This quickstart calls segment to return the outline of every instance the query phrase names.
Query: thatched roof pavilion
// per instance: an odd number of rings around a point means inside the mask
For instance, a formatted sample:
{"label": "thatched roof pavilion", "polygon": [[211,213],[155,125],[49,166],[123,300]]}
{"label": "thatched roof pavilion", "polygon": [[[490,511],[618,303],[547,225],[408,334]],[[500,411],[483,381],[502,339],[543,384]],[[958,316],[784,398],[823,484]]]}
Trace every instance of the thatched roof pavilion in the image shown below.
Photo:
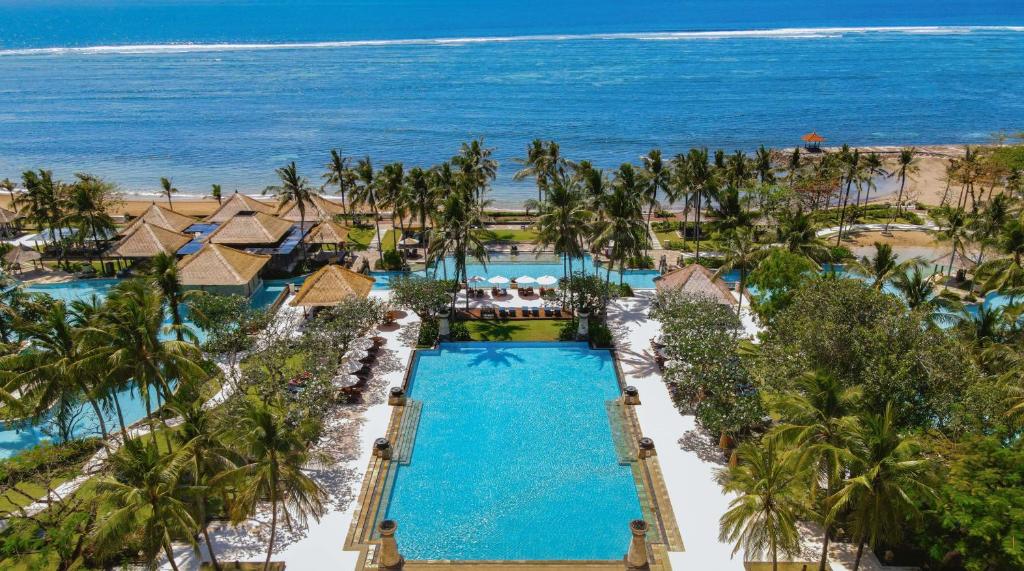
{"label": "thatched roof pavilion", "polygon": [[134,220],[126,227],[118,233],[122,235],[128,235],[135,231],[137,227],[143,223],[146,223],[170,230],[174,232],[182,232],[197,221],[193,218],[178,213],[154,203],[139,217]]}
{"label": "thatched roof pavilion", "polygon": [[230,219],[222,224],[206,238],[208,243],[238,246],[276,244],[292,229],[292,223],[264,212],[244,211],[238,213]]}
{"label": "thatched roof pavilion", "polygon": [[13,224],[17,220],[23,217],[23,215],[17,212],[3,208],[0,208],[0,225],[9,225]]}
{"label": "thatched roof pavilion", "polygon": [[181,284],[186,287],[224,293],[237,293],[249,296],[260,284],[259,273],[269,261],[272,256],[249,253],[222,245],[207,243],[197,252],[181,259],[178,263],[178,273]]}
{"label": "thatched roof pavilion", "polygon": [[192,239],[189,235],[164,228],[144,221],[140,224],[135,225],[133,230],[116,243],[107,253],[108,256],[126,258],[149,258],[161,253],[174,254]]}
{"label": "thatched roof pavilion", "polygon": [[30,262],[34,263],[40,260],[42,256],[38,251],[22,244],[18,244],[13,246],[11,250],[4,254],[3,259],[9,266],[21,269],[22,264]]}
{"label": "thatched roof pavilion", "polygon": [[720,279],[715,277],[714,273],[701,265],[695,263],[667,273],[655,279],[655,287],[659,291],[679,290],[683,292],[710,296],[714,298],[720,303],[734,306],[738,303],[727,285]]}
{"label": "thatched roof pavilion", "polygon": [[[310,201],[305,203],[304,221],[309,222],[321,222],[331,220],[334,216],[344,214],[344,209],[341,204],[330,200],[318,194],[313,194]],[[290,201],[280,206],[277,212],[277,216],[292,222],[299,222],[301,217],[297,203]]]}
{"label": "thatched roof pavilion", "polygon": [[276,210],[275,206],[266,202],[261,201],[235,191],[228,199],[221,204],[215,212],[207,217],[204,221],[210,223],[225,223],[240,212],[260,212],[268,214],[273,214]]}
{"label": "thatched roof pavilion", "polygon": [[341,224],[333,221],[324,221],[313,227],[303,240],[307,244],[341,244],[347,241],[349,229]]}
{"label": "thatched roof pavilion", "polygon": [[367,297],[372,289],[375,280],[371,277],[353,272],[335,264],[328,264],[307,278],[291,303],[292,306],[314,307],[335,306],[347,297]]}

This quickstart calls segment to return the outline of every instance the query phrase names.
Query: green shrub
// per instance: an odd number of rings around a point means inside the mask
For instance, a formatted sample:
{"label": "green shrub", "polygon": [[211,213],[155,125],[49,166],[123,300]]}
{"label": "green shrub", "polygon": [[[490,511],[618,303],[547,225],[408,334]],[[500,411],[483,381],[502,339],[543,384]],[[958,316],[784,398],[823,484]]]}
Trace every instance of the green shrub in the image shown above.
{"label": "green shrub", "polygon": [[634,293],[632,287],[628,284],[624,283],[619,286],[619,297],[633,297]]}
{"label": "green shrub", "polygon": [[603,348],[611,347],[613,344],[613,339],[611,331],[605,323],[600,321],[594,321],[589,324],[590,341],[596,346]]}
{"label": "green shrub", "polygon": [[102,446],[102,441],[97,438],[71,440],[60,444],[44,443],[32,448],[27,449],[8,459],[0,460],[0,484],[7,486],[14,485],[20,481],[29,479],[29,476],[48,470],[71,466],[83,460],[97,451]]}
{"label": "green shrub", "polygon": [[404,267],[404,262],[400,254],[395,250],[388,250],[383,253],[383,265],[379,259],[375,262],[375,266],[377,269],[388,270],[400,270]]}
{"label": "green shrub", "polygon": [[678,223],[674,221],[657,221],[652,223],[652,227],[654,231],[659,232],[667,232],[676,231],[678,228]]}
{"label": "green shrub", "polygon": [[564,322],[559,333],[559,340],[564,341],[576,341],[576,334],[578,326],[578,318],[572,318]]}
{"label": "green shrub", "polygon": [[438,338],[439,332],[439,326],[437,320],[424,320],[421,324],[418,336],[417,343],[417,347],[433,347]]}
{"label": "green shrub", "polygon": [[450,328],[450,341],[469,341],[473,339],[466,323],[461,321],[451,323]]}
{"label": "green shrub", "polygon": [[654,262],[651,256],[647,255],[642,255],[638,256],[633,256],[627,260],[627,267],[635,269],[650,269],[654,267]]}
{"label": "green shrub", "polygon": [[830,248],[831,262],[842,262],[840,261],[855,259],[855,257],[847,247],[843,246],[834,246]]}

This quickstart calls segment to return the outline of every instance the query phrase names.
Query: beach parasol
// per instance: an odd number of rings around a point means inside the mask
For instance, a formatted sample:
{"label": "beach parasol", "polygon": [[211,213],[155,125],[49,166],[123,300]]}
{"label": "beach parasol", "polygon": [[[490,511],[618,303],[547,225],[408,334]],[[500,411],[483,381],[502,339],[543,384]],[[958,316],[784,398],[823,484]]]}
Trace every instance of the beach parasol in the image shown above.
{"label": "beach parasol", "polygon": [[477,283],[481,282],[486,281],[486,278],[482,276],[476,275],[475,275],[471,277],[466,280],[471,283]]}
{"label": "beach parasol", "polygon": [[360,338],[355,340],[351,343],[351,347],[356,349],[367,350],[374,346],[373,340],[369,338]]}
{"label": "beach parasol", "polygon": [[536,283],[540,285],[547,286],[554,285],[558,283],[558,279],[556,277],[548,275],[549,276],[542,276],[536,279]]}
{"label": "beach parasol", "polygon": [[349,360],[361,360],[367,358],[369,354],[367,350],[358,348],[353,348],[349,350],[346,356]]}
{"label": "beach parasol", "polygon": [[517,284],[530,284],[537,283],[537,280],[530,276],[525,275],[519,277],[515,280]]}
{"label": "beach parasol", "polygon": [[399,243],[404,246],[415,246],[420,244],[419,240],[415,238],[410,237],[408,238],[402,239]]}
{"label": "beach parasol", "polygon": [[354,375],[350,374],[336,375],[332,380],[333,385],[338,388],[345,388],[357,385],[360,381],[360,379]]}
{"label": "beach parasol", "polygon": [[826,139],[813,131],[810,133],[808,133],[802,136],[802,140],[808,143],[820,143],[825,141]]}
{"label": "beach parasol", "polygon": [[495,276],[486,281],[492,284],[499,285],[509,284],[509,279],[502,276]]}
{"label": "beach parasol", "polygon": [[355,373],[363,369],[365,365],[354,360],[350,360],[344,365],[342,370],[348,373]]}

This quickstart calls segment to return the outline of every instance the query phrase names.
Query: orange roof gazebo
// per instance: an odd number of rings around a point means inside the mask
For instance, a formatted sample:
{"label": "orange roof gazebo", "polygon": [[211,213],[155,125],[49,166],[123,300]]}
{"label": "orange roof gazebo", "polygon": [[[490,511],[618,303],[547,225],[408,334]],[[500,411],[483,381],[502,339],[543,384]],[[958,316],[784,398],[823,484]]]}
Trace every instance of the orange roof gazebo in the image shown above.
{"label": "orange roof gazebo", "polygon": [[826,141],[826,139],[814,131],[813,131],[802,136],[802,140],[808,145],[806,146],[817,148],[821,143]]}

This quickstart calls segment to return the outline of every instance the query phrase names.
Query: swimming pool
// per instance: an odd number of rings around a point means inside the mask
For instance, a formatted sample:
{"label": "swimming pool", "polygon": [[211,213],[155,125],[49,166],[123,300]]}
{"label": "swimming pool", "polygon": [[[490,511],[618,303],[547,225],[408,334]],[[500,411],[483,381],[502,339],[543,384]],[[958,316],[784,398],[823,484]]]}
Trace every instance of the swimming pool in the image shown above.
{"label": "swimming pool", "polygon": [[498,560],[620,560],[630,539],[628,524],[643,513],[629,463],[619,460],[607,405],[620,396],[614,362],[609,351],[591,350],[586,343],[508,343],[443,343],[438,350],[418,351],[409,385],[409,396],[422,404],[409,463],[398,466],[385,517],[398,522],[400,548],[407,559]]}
{"label": "swimming pool", "polygon": [[[492,254],[486,266],[474,261],[467,261],[467,273],[470,277],[476,275],[487,277],[502,276],[511,279],[526,275],[536,278],[547,274],[560,278],[565,275],[562,262],[558,256],[548,253],[539,255],[528,252],[523,252],[515,256],[508,254]],[[661,274],[655,270],[626,270],[623,275],[623,282],[635,289],[654,289],[654,279]],[[580,260],[574,260],[573,272],[584,271],[588,274],[597,274],[604,278],[606,270],[598,266],[590,255],[583,257],[583,268],[579,266]],[[434,275],[439,278],[444,276],[446,270],[448,275],[454,275],[454,259],[449,257],[435,269],[430,267],[427,275]],[[610,277],[612,283],[618,283],[620,275],[619,270],[612,270]]]}

